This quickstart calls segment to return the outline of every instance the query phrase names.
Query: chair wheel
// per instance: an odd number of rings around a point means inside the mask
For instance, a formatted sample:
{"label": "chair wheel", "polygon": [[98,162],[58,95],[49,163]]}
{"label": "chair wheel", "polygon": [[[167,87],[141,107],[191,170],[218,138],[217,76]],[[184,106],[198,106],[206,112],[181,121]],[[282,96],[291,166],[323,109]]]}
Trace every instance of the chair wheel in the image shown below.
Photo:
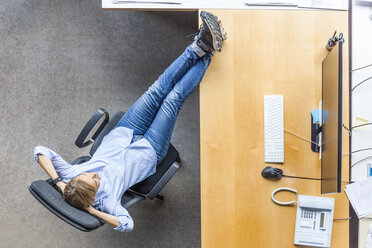
{"label": "chair wheel", "polygon": [[155,197],[160,200],[164,200],[164,196],[163,196],[159,194]]}

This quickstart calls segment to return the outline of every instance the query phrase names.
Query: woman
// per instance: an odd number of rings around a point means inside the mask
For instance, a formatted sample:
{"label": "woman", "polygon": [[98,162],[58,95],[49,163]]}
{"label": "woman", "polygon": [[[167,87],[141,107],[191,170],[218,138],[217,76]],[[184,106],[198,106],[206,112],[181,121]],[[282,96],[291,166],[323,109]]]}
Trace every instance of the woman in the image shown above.
{"label": "woman", "polygon": [[221,51],[222,41],[226,39],[226,35],[218,18],[209,12],[201,12],[201,17],[203,24],[191,45],[187,47],[183,54],[172,63],[158,79],[137,101],[122,118],[116,127],[104,139],[92,158],[87,162],[73,166],[62,159],[60,155],[45,147],[39,146],[35,148],[34,153],[35,159],[54,181],[61,190],[66,201],[77,208],[85,210],[109,224],[119,231],[133,231],[133,221],[126,209],[121,205],[120,201],[123,194],[128,188],[155,173],[157,163],[161,161],[166,155],[177,116],[183,103],[190,94],[198,85],[202,79],[215,51]]}

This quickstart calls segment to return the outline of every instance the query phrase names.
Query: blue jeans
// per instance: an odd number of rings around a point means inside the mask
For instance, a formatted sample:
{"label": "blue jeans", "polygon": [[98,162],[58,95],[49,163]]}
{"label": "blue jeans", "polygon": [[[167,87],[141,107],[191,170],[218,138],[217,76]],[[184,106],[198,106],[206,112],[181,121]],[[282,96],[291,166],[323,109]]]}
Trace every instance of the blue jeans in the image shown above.
{"label": "blue jeans", "polygon": [[184,102],[191,93],[200,83],[210,63],[212,55],[208,54],[198,57],[190,44],[186,49],[164,72],[135,103],[122,118],[117,125],[126,127],[134,130],[134,137],[138,139],[142,137],[146,138],[156,151],[158,162],[162,161],[167,153],[169,146],[172,132],[179,112]]}

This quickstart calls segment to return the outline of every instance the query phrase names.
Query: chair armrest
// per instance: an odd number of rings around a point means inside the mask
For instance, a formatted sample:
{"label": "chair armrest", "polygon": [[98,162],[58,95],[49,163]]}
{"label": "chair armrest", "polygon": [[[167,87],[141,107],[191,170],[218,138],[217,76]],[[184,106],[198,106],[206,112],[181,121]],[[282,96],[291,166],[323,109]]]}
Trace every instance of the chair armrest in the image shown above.
{"label": "chair armrest", "polygon": [[90,160],[92,158],[89,156],[82,156],[77,158],[70,164],[74,165],[81,164]]}
{"label": "chair armrest", "polygon": [[175,161],[166,172],[160,179],[153,188],[148,195],[148,198],[152,200],[156,197],[169,181],[177,171],[180,167],[180,164],[176,161]]}
{"label": "chair armrest", "polygon": [[123,195],[121,199],[121,205],[125,208],[127,209],[136,203],[136,202],[141,201],[146,199],[145,197],[137,193],[133,192],[129,190],[127,190]]}
{"label": "chair armrest", "polygon": [[[107,111],[102,108],[100,108],[94,113],[90,119],[86,124],[80,133],[75,142],[75,145],[80,148],[87,146],[93,143],[94,141],[101,132],[108,122],[109,120],[109,115]],[[103,116],[105,116],[104,120],[92,137],[92,138],[85,142],[84,142],[90,132],[94,127],[97,123]]]}

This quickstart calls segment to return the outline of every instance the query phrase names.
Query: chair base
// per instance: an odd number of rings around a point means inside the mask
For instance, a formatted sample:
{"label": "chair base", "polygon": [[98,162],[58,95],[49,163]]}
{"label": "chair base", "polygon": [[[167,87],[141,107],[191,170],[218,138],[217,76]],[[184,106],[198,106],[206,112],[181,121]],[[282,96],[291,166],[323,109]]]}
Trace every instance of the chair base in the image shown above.
{"label": "chair base", "polygon": [[155,197],[158,199],[162,201],[164,200],[164,196],[159,194]]}

